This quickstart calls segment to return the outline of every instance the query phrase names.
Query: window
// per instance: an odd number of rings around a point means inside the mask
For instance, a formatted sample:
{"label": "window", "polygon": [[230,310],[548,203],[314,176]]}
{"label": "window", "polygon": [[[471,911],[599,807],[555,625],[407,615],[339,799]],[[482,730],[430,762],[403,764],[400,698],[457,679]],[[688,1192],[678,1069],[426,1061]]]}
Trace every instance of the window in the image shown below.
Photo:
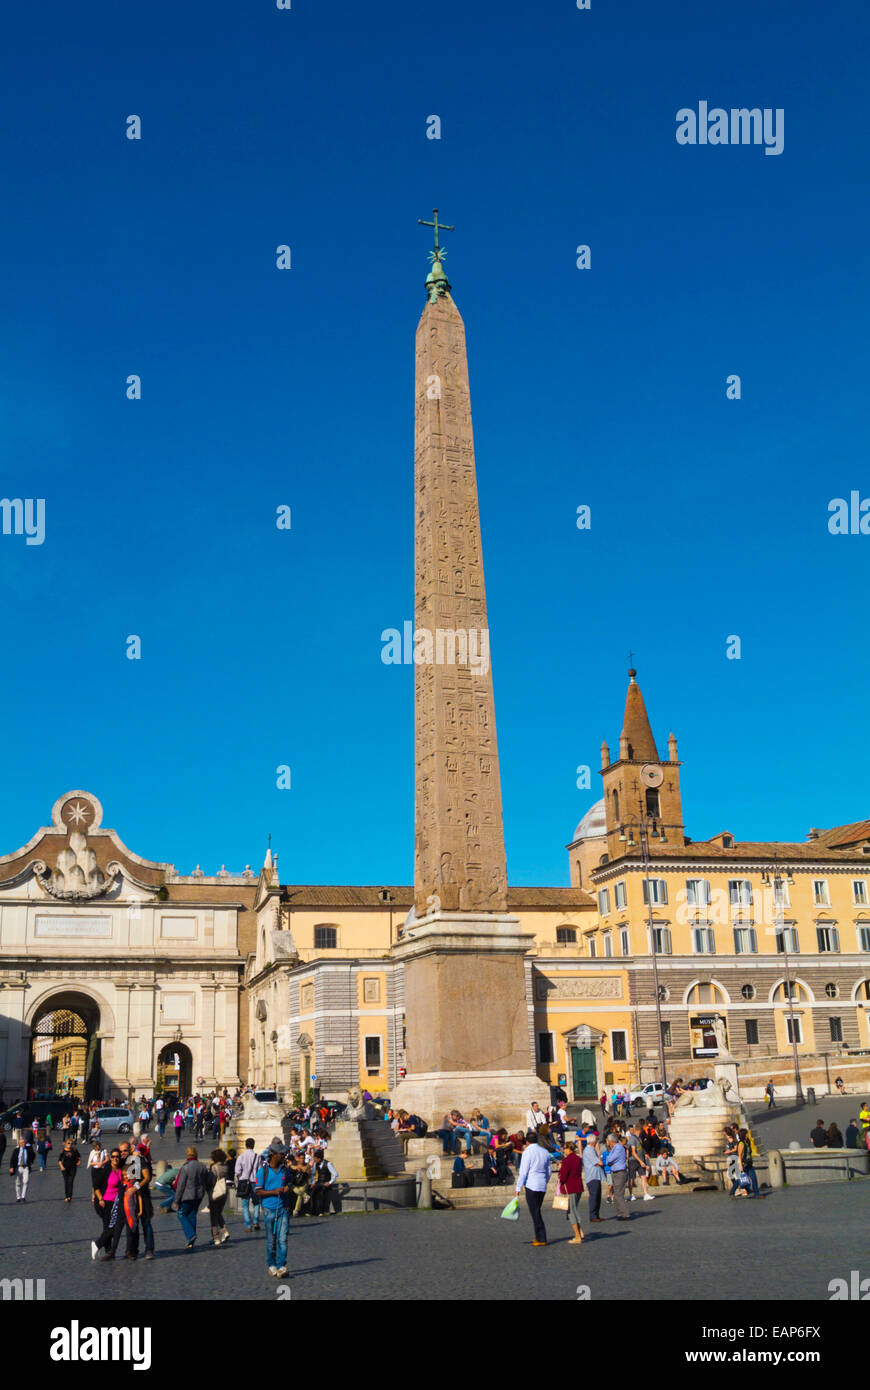
{"label": "window", "polygon": [[626,905],[626,886],[624,881],[620,881],[614,885],[614,898],[615,906],[618,910],[625,909]]}
{"label": "window", "polygon": [[646,788],[645,794],[646,810],[646,816],[657,820],[661,816],[659,792],[658,789],[652,788]]}
{"label": "window", "polygon": [[790,1044],[794,1042],[799,1044],[803,1043],[801,1019],[787,1014],[786,1019],[787,1039]]}
{"label": "window", "polygon": [[580,860],[576,860],[575,863],[577,874],[577,880],[578,886],[582,886],[583,879],[582,872],[582,866]]}
{"label": "window", "polygon": [[868,901],[866,880],[853,880],[852,884],[853,898],[854,905],[867,905]]}
{"label": "window", "polygon": [[618,790],[614,789],[612,795],[612,800],[614,823],[619,824],[619,797]]}
{"label": "window", "polygon": [[692,931],[693,951],[698,954],[711,954],[715,953],[715,938],[713,929],[709,928],[694,928]]}
{"label": "window", "polygon": [[613,955],[612,934],[608,932],[602,935],[603,954],[605,958],[611,958]]}
{"label": "window", "polygon": [[665,880],[659,879],[643,879],[643,900],[645,905],[667,905],[667,886]]}
{"label": "window", "polygon": [[860,951],[865,952],[870,951],[870,925],[866,926],[860,926],[858,929],[858,946]]}
{"label": "window", "polygon": [[542,1063],[553,1063],[555,1060],[553,1036],[552,1032],[538,1032],[538,1049],[539,1061]]}
{"label": "window", "polygon": [[655,945],[655,950],[657,954],[671,954],[672,950],[670,929],[657,927],[653,929],[653,934]]}
{"label": "window", "polygon": [[623,1061],[627,1060],[626,1034],[624,1030],[615,1030],[610,1033],[611,1039],[611,1057],[614,1062]]}
{"label": "window", "polygon": [[802,1000],[807,998],[806,992],[800,984],[796,982],[789,984],[782,982],[777,988],[775,992],[775,999],[779,1001],[797,1000]]}
{"label": "window", "polygon": [[557,927],[556,934],[557,944],[567,944],[576,943],[577,939],[577,933],[575,928],[564,926],[562,927]]}
{"label": "window", "polygon": [[710,885],[707,879],[687,879],[686,884],[687,905],[691,907],[698,908],[706,908],[710,903]]}
{"label": "window", "polygon": [[314,931],[314,945],[315,949],[337,949],[337,928],[332,926],[315,926]]}
{"label": "window", "polygon": [[381,1071],[382,1041],[380,1035],[366,1035],[364,1039],[365,1059],[365,1064],[367,1072],[377,1072]]}
{"label": "window", "polygon": [[729,880],[728,887],[730,905],[736,907],[751,907],[753,900],[751,881],[738,879]]}
{"label": "window", "polygon": [[742,985],[741,994],[744,999],[748,1001],[754,1000],[756,996],[756,988],[750,983]]}
{"label": "window", "polygon": [[793,954],[799,953],[799,942],[797,932],[795,928],[783,928],[775,931],[778,954],[786,952]]}
{"label": "window", "polygon": [[830,903],[828,885],[827,880],[813,880],[813,896],[815,905],[828,906]]}
{"label": "window", "polygon": [[745,1019],[746,1043],[750,1045],[758,1044],[759,1039],[758,1028],[758,1019]]}
{"label": "window", "polygon": [[830,1034],[830,1040],[833,1042],[843,1042],[842,1018],[832,1016],[829,1018]]}
{"label": "window", "polygon": [[687,1003],[692,1004],[715,1004],[719,1005],[724,1004],[724,997],[720,989],[711,982],[700,982],[690,991]]}
{"label": "window", "polygon": [[734,948],[736,954],[757,954],[757,938],[755,929],[746,927],[735,927],[733,931],[734,937]]}
{"label": "window", "polygon": [[628,930],[625,929],[620,932],[621,952],[623,956],[627,956],[631,954],[630,947],[630,935]]}
{"label": "window", "polygon": [[834,953],[839,952],[839,934],[837,929],[832,927],[817,927],[817,944],[819,953]]}
{"label": "window", "polygon": [[837,984],[833,982],[830,982],[825,985],[825,996],[830,999],[835,999],[839,997],[839,988]]}
{"label": "window", "polygon": [[598,899],[599,913],[603,916],[609,915],[610,909],[610,898],[609,889],[601,889],[598,894]]}
{"label": "window", "polygon": [[662,1041],[663,1047],[668,1048],[672,1047],[672,1042],[671,1025],[670,1021],[662,1021]]}
{"label": "window", "polygon": [[588,951],[589,957],[593,959],[597,957],[597,944],[594,936],[589,935],[586,939],[588,947]]}

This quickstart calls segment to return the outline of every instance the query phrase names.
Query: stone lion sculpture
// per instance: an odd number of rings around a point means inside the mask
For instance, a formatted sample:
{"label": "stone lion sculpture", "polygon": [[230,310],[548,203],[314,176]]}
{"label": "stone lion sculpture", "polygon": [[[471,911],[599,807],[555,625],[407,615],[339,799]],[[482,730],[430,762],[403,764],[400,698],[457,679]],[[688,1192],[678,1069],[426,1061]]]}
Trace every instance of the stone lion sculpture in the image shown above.
{"label": "stone lion sculpture", "polygon": [[361,1093],[357,1088],[349,1091],[345,1110],[339,1115],[341,1122],[363,1120],[371,1118],[371,1105],[363,1100]]}
{"label": "stone lion sculpture", "polygon": [[676,1099],[675,1110],[692,1108],[703,1109],[723,1108],[729,1104],[727,1093],[732,1089],[730,1081],[723,1077],[717,1079],[704,1089],[684,1092]]}

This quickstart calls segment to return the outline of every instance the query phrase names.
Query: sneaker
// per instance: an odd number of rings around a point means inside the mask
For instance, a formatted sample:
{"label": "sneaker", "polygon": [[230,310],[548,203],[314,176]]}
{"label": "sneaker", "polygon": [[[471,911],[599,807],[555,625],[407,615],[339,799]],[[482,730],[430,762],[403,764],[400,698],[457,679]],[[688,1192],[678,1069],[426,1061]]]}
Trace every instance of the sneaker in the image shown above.
{"label": "sneaker", "polygon": [[222,1242],[219,1238],[215,1238],[213,1241],[213,1245],[216,1247],[220,1246]]}
{"label": "sneaker", "polygon": [[655,1200],[655,1194],[648,1193],[644,1195],[644,1201]]}
{"label": "sneaker", "polygon": [[220,1238],[220,1242],[219,1243],[223,1244],[230,1238],[230,1234],[228,1230],[224,1230]]}
{"label": "sneaker", "polygon": [[150,1251],[145,1253],[144,1259],[149,1260],[154,1260],[154,1253]]}
{"label": "sneaker", "polygon": [[637,1200],[637,1199],[636,1195],[632,1194],[629,1199],[633,1202]]}
{"label": "sneaker", "polygon": [[287,1275],[288,1271],[287,1266],[283,1266],[277,1270],[277,1277],[283,1277]]}
{"label": "sneaker", "polygon": [[98,1256],[99,1252],[99,1248],[94,1240],[91,1243],[91,1256],[92,1260],[96,1260]]}
{"label": "sneaker", "polygon": [[278,1268],[274,1266],[270,1266],[268,1269],[268,1275],[278,1277]]}

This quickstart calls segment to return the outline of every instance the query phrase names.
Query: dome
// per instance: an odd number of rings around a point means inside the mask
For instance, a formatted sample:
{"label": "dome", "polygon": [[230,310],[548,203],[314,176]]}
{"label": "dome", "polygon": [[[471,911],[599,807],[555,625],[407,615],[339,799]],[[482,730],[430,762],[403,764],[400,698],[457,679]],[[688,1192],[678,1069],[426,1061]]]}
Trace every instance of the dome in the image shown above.
{"label": "dome", "polygon": [[605,801],[603,797],[593,805],[585,814],[575,829],[572,842],[580,839],[604,837],[606,833],[606,824]]}

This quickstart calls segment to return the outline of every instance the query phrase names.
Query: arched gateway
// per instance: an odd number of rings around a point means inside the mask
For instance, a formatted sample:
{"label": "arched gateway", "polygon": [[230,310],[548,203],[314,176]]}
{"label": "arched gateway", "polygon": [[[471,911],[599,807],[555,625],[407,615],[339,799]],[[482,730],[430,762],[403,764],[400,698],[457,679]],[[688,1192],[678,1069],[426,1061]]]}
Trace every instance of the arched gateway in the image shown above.
{"label": "arched gateway", "polygon": [[72,791],[56,801],[50,822],[17,851],[0,857],[0,1092],[8,1105],[34,1092],[92,1097],[130,1097],[154,1091],[162,1059],[171,1058],[179,1086],[236,1086],[240,1079],[240,1025],[243,1021],[242,978],[245,955],[254,948],[253,901],[257,883],[254,873],[180,876],[171,864],[148,860],[128,850],[114,831],[103,827],[100,801],[85,791]]}

